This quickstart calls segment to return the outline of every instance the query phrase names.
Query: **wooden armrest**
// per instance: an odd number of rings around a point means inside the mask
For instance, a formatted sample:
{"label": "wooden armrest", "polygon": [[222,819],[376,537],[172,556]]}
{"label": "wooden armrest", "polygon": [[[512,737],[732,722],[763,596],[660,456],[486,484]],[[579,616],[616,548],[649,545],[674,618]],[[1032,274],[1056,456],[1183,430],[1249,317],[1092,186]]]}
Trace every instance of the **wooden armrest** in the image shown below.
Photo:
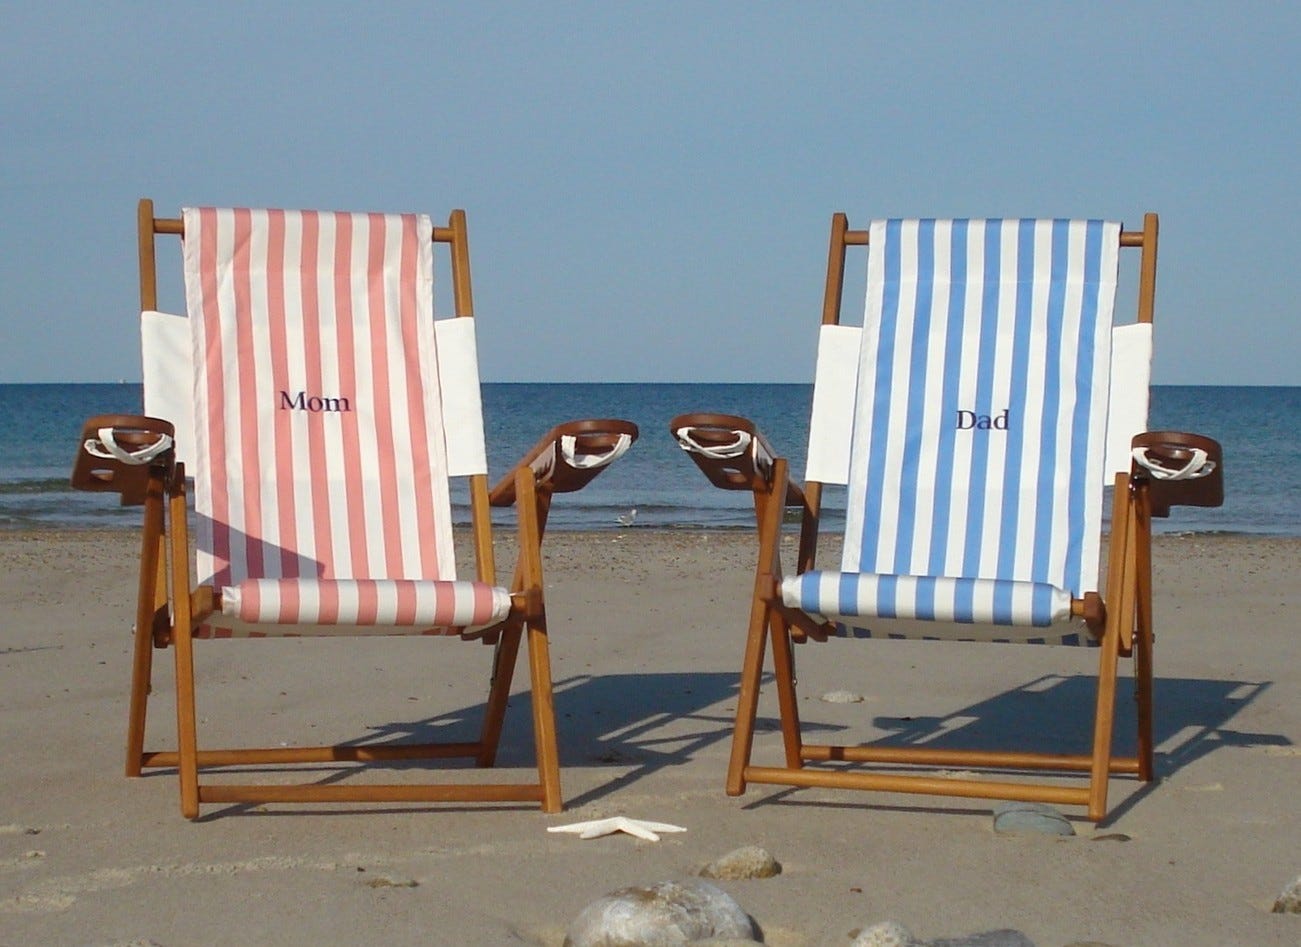
{"label": "wooden armrest", "polygon": [[[773,462],[779,455],[753,421],[737,416],[698,412],[676,416],[670,423],[670,431],[679,445],[715,487],[726,490],[767,491],[773,489],[772,478]],[[804,491],[793,481],[787,480],[785,505],[791,507],[804,505]]]}
{"label": "wooden armrest", "polygon": [[620,456],[639,437],[639,428],[632,422],[619,419],[586,419],[566,422],[550,429],[490,491],[489,500],[491,506],[512,506],[516,500],[515,472],[523,467],[533,468],[540,489],[552,494],[577,491],[589,483]]}
{"label": "wooden armrest", "polygon": [[[1140,434],[1133,438],[1132,448],[1143,450],[1147,464],[1140,463],[1138,459],[1132,461],[1131,480],[1145,482],[1150,499],[1152,516],[1167,517],[1172,506],[1181,505],[1219,508],[1223,502],[1223,461],[1221,444],[1209,437],[1183,432],[1159,431]],[[1204,452],[1205,458],[1199,470],[1191,477],[1183,479],[1163,479],[1159,474],[1161,470],[1180,471],[1192,462],[1199,451]]]}
{"label": "wooden armrest", "polygon": [[[170,422],[153,417],[126,415],[99,415],[86,420],[79,440],[71,477],[71,486],[76,489],[94,492],[113,492],[121,494],[121,505],[139,505],[144,503],[148,483],[151,476],[161,468],[165,475],[175,463],[172,440],[176,431]],[[100,433],[109,430],[113,441],[127,459],[114,456],[104,443]],[[142,454],[140,460],[131,460],[129,456],[157,447],[165,439],[160,451],[152,457]]]}

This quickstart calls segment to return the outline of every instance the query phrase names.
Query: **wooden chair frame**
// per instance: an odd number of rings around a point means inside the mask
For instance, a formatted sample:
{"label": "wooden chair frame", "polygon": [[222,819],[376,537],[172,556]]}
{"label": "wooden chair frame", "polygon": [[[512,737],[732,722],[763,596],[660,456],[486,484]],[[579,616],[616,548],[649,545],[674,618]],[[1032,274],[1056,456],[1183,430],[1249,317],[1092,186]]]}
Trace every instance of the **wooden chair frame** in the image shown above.
{"label": "wooden chair frame", "polygon": [[[119,493],[123,503],[144,505],[127,736],[126,776],[138,777],[146,767],[175,767],[179,774],[182,815],[196,819],[202,803],[356,802],[360,803],[535,802],[546,812],[560,812],[562,804],[540,545],[553,494],[579,489],[600,472],[600,467],[573,468],[560,457],[540,474],[531,462],[563,435],[575,436],[577,454],[603,453],[623,434],[635,440],[638,428],[628,421],[606,419],[572,422],[556,427],[490,491],[484,474],[469,476],[473,543],[478,580],[496,584],[489,506],[518,505],[520,553],[510,589],[512,606],[507,619],[472,636],[494,646],[485,716],[478,739],[472,742],[389,745],[345,745],[293,748],[199,749],[197,736],[193,632],[215,610],[216,588],[192,585],[186,503],[186,472],[168,450],[146,466],[132,466],[78,452],[72,483],[78,488]],[[438,783],[381,785],[259,785],[201,782],[200,771],[213,767],[468,758],[481,768],[494,765],[520,644],[527,641],[538,779],[522,783]],[[176,679],[177,749],[145,750],[146,715],[153,674],[153,649],[173,647]],[[152,201],[143,199],[138,208],[141,308],[157,309],[155,238],[161,235],[183,235],[182,220],[155,217]],[[468,319],[473,313],[465,212],[454,210],[446,227],[434,227],[431,240],[449,246],[455,315]],[[134,447],[173,431],[168,421],[136,416],[100,416],[87,422],[84,437],[93,437],[102,426],[114,427],[118,443]]]}
{"label": "wooden chair frame", "polygon": [[[1099,666],[1091,753],[1063,754],[1006,750],[963,750],[871,745],[851,746],[811,743],[804,740],[799,718],[793,645],[834,635],[834,626],[783,604],[779,591],[782,573],[780,538],[785,508],[802,510],[796,574],[814,569],[823,483],[811,481],[801,487],[789,479],[789,462],[761,441],[772,462],[759,466],[749,454],[724,461],[689,449],[691,458],[717,487],[754,492],[759,549],[726,787],[728,795],[742,795],[749,783],[901,792],[1086,806],[1089,820],[1098,821],[1106,815],[1109,776],[1123,773],[1150,782],[1154,771],[1151,570],[1151,516],[1166,515],[1172,504],[1215,506],[1223,499],[1219,444],[1193,435],[1162,432],[1136,437],[1176,464],[1193,444],[1207,449],[1216,465],[1214,476],[1197,481],[1154,481],[1140,465],[1116,476],[1105,596],[1093,591],[1072,602],[1072,613],[1083,620],[1098,644]],[[784,752],[784,766],[755,766],[751,762],[761,678],[767,647],[771,646]],[[1085,786],[993,778],[953,779],[927,774],[821,769],[805,764],[865,762],[894,770],[905,766],[1088,774]],[[839,325],[847,249],[868,244],[868,231],[850,230],[846,214],[833,216],[821,323]],[[1141,249],[1136,321],[1150,324],[1154,310],[1158,218],[1149,212],[1140,231],[1122,231],[1120,246]],[[1118,667],[1122,657],[1133,658],[1137,711],[1137,752],[1122,758],[1112,752]],[[690,413],[672,420],[671,431],[692,427],[694,440],[707,446],[730,442],[738,431],[762,437],[745,418]]]}

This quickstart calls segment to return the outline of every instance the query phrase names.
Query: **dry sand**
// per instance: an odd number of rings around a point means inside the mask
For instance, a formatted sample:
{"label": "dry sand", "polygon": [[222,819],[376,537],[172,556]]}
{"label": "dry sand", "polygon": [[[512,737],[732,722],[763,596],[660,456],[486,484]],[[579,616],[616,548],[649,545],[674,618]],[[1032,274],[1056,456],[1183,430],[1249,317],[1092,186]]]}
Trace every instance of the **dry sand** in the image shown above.
{"label": "dry sand", "polygon": [[[121,773],[136,539],[129,533],[0,534],[0,741],[4,758],[0,821],[0,944],[352,944],[559,945],[568,922],[595,897],[625,885],[687,877],[704,863],[744,843],[766,846],[785,867],[776,879],[720,883],[756,918],[769,945],[844,945],[855,928],[893,918],[924,939],[1010,926],[1044,947],[1088,940],[1122,946],[1301,944],[1301,916],[1269,913],[1274,896],[1301,871],[1298,789],[1301,785],[1301,674],[1296,637],[1301,540],[1169,536],[1156,547],[1159,782],[1144,788],[1124,778],[1113,782],[1114,815],[1099,828],[1077,819],[1074,839],[995,836],[988,803],[757,787],[735,800],[721,791],[753,562],[752,533],[629,531],[548,537],[548,583],[566,812],[553,817],[525,807],[260,808],[208,806],[198,824],[182,820],[170,771],[128,781]],[[447,640],[201,642],[199,653],[200,740],[299,743],[473,731],[487,677],[488,648]],[[1012,731],[1029,713],[1083,739],[1095,653],[1074,649],[900,642],[836,642],[800,648],[802,713],[808,725],[855,739],[938,726],[961,736]],[[590,841],[545,832],[547,826],[617,814],[677,823],[690,830],[653,844],[618,835]],[[530,765],[528,698],[516,695],[500,760],[506,768]],[[149,743],[171,741],[170,653],[161,655]],[[756,759],[777,759],[777,737],[764,723]],[[818,698],[832,689],[862,694],[861,704],[832,704]],[[761,713],[770,724],[776,710],[766,693]]]}

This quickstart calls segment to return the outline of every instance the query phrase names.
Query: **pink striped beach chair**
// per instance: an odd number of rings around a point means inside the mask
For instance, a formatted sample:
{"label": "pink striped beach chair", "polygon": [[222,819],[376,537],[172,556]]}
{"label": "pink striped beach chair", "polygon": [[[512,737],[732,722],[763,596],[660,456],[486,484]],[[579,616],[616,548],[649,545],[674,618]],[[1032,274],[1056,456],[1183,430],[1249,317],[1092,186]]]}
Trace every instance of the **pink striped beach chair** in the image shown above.
{"label": "pink striped beach chair", "polygon": [[[741,795],[749,782],[992,798],[1086,806],[1089,820],[1104,818],[1110,773],[1153,778],[1150,520],[1175,504],[1218,505],[1223,497],[1220,449],[1211,439],[1174,432],[1146,433],[1158,218],[1150,213],[1139,232],[1095,220],[882,220],[856,232],[839,213],[833,219],[804,486],[791,480],[788,462],[747,419],[700,413],[673,420],[672,434],[715,485],[753,492],[759,530],[759,556],[727,784],[728,794]],[[808,743],[799,723],[792,644],[841,637],[907,637],[1098,646],[1099,668],[1090,752],[945,747],[940,729],[853,746]],[[783,767],[751,765],[762,668],[771,644],[785,758]],[[816,559],[823,484],[846,485],[846,520],[839,568],[819,568]],[[1133,757],[1112,753],[1118,659],[1131,656],[1134,663],[1138,734]],[[864,325],[841,325],[840,310],[847,248],[869,247]],[[1139,248],[1136,321],[1121,325],[1113,317],[1121,248]],[[799,509],[802,525],[794,574],[784,575],[779,544],[784,509]],[[1105,577],[1100,570],[1104,490],[1110,486],[1113,500]],[[1042,721],[1045,734],[1057,736],[1062,721]],[[1059,777],[1087,772],[1088,785]]]}
{"label": "pink striped beach chair", "polygon": [[[146,416],[100,416],[87,422],[72,475],[74,487],[120,493],[123,503],[144,505],[144,520],[128,733],[126,774],[137,777],[145,767],[175,767],[179,774],[182,813],[196,819],[202,803],[526,801],[553,812],[562,808],[540,547],[553,494],[580,489],[627,449],[639,433],[631,422],[602,419],[569,422],[554,429],[493,488],[488,487],[464,212],[454,210],[445,228],[422,216],[206,208],[185,210],[180,219],[159,219],[146,199],[138,211]],[[198,747],[193,644],[196,640],[288,636],[424,635],[483,641],[495,648],[480,738],[461,743],[361,743],[335,746],[211,749]],[[528,647],[537,772],[533,782],[495,783],[467,780],[394,784],[324,781],[290,786],[199,780],[208,768],[469,758],[482,767],[494,764],[521,641]],[[178,730],[176,751],[144,750],[154,647],[175,651]],[[188,318],[157,312],[155,239],[181,234]],[[457,575],[449,478],[468,477],[475,577]],[[511,583],[498,582],[488,508],[517,506],[519,554]],[[433,318],[434,246],[448,247],[455,318]],[[191,567],[187,477],[193,477],[195,559]]]}

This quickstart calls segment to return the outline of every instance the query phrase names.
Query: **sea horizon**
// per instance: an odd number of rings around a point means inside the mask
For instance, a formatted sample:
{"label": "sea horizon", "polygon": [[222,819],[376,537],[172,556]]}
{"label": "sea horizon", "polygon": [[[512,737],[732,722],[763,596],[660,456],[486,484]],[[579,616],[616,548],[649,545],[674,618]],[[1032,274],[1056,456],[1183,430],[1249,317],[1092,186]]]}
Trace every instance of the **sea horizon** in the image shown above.
{"label": "sea horizon", "polygon": [[[812,385],[795,382],[484,382],[483,399],[490,480],[500,477],[554,424],[582,417],[622,417],[638,423],[641,437],[625,457],[581,492],[556,497],[549,526],[557,530],[599,531],[653,527],[682,530],[753,528],[753,507],[749,493],[721,491],[710,486],[670,438],[667,422],[676,414],[697,411],[742,415],[755,421],[777,450],[789,458],[794,475],[802,480]],[[1226,504],[1218,509],[1175,508],[1170,517],[1153,521],[1156,532],[1301,536],[1301,438],[1290,421],[1301,414],[1301,385],[1154,385],[1149,427],[1154,430],[1187,430],[1216,438],[1224,447]],[[130,529],[139,524],[139,509],[120,507],[112,496],[73,492],[67,479],[84,419],[96,413],[140,413],[142,388],[139,382],[0,382],[0,530],[85,529]],[[824,492],[823,529],[837,532],[844,520],[844,487],[828,486]],[[453,518],[461,525],[469,521],[468,492],[463,481],[453,484]],[[494,522],[507,527],[515,521],[513,511],[494,511]]]}

